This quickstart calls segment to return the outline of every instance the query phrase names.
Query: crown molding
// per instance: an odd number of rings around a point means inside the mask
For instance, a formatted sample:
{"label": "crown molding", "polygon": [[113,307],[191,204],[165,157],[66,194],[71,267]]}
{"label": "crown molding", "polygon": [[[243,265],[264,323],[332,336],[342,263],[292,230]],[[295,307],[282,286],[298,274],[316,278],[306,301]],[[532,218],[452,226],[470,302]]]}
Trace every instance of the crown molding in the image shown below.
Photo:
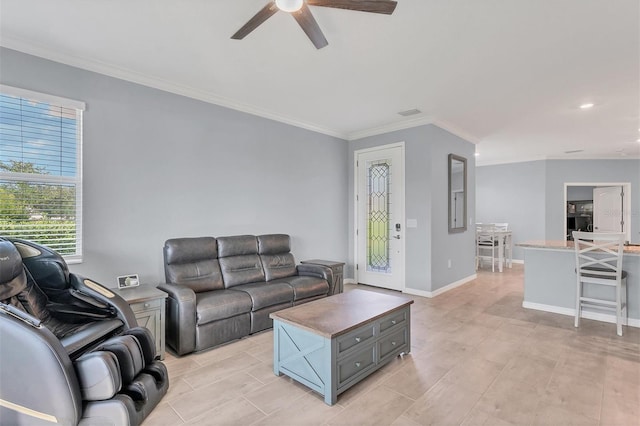
{"label": "crown molding", "polygon": [[640,156],[627,156],[623,157],[617,156],[605,156],[575,157],[543,156],[533,156],[529,157],[523,157],[506,159],[502,160],[481,162],[476,156],[476,167],[492,166],[499,165],[520,163],[538,161],[548,161],[552,160],[557,161],[583,161],[606,160],[640,160]]}
{"label": "crown molding", "polygon": [[471,134],[448,122],[432,116],[422,116],[410,119],[400,121],[349,133],[347,136],[347,140],[351,141],[363,138],[392,132],[430,124],[434,125],[473,144],[477,144],[481,141]]}
{"label": "crown molding", "polygon": [[349,141],[424,125],[433,124],[447,131],[472,143],[476,144],[480,141],[474,136],[443,120],[428,116],[422,116],[348,133],[342,132],[312,123],[301,121],[260,108],[188,86],[182,85],[103,62],[80,57],[67,53],[53,50],[13,37],[3,36],[0,40],[0,46],[70,66],[78,68],[152,88],[198,100],[304,129]]}
{"label": "crown molding", "polygon": [[528,162],[539,161],[543,161],[548,159],[543,156],[533,156],[531,157],[514,158],[491,161],[492,160],[486,161],[480,161],[479,157],[475,157],[476,161],[475,162],[476,167],[490,166],[510,164]]}
{"label": "crown molding", "polygon": [[368,137],[405,129],[416,127],[423,125],[433,124],[434,121],[432,117],[423,116],[415,118],[403,120],[396,122],[357,131],[348,133],[347,138],[348,141],[352,141]]}
{"label": "crown molding", "polygon": [[123,80],[216,105],[268,119],[345,140],[347,139],[347,135],[341,132],[311,123],[293,119],[264,109],[232,100],[209,92],[205,92],[186,85],[176,84],[160,78],[150,76],[99,61],[83,58],[70,54],[52,50],[26,41],[11,37],[3,36],[0,40],[0,46],[63,64]]}
{"label": "crown molding", "polygon": [[435,117],[432,124],[433,124],[447,131],[452,134],[461,138],[475,145],[479,144],[481,140],[477,137],[466,131],[444,120]]}
{"label": "crown molding", "polygon": [[585,161],[594,160],[639,160],[640,156],[631,155],[621,156],[603,155],[605,156],[592,156],[576,157],[572,157],[550,156],[546,157],[546,160],[587,160]]}

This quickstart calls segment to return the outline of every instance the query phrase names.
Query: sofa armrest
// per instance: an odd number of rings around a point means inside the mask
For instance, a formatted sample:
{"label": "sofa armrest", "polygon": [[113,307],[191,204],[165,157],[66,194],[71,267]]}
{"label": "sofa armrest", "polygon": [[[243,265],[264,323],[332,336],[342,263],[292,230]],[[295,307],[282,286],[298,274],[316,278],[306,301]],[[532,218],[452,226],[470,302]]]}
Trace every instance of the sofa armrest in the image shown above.
{"label": "sofa armrest", "polygon": [[167,343],[175,350],[178,355],[186,354],[194,351],[196,346],[196,294],[191,288],[175,283],[162,283],[157,286],[157,288],[168,293],[167,304],[167,310],[166,333]]}
{"label": "sofa armrest", "polygon": [[335,287],[334,278],[332,269],[326,266],[314,264],[300,264],[296,266],[296,268],[299,276],[312,276],[324,279],[328,281],[330,292]]}

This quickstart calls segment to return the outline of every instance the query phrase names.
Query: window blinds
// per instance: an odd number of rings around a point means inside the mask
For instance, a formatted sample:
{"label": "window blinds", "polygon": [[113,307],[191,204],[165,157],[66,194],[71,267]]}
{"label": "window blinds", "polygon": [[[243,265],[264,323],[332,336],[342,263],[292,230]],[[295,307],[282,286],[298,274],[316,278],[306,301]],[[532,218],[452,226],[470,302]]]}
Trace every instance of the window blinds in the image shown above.
{"label": "window blinds", "polygon": [[81,201],[82,187],[81,159],[83,103],[6,86],[0,85],[0,236],[22,238],[46,245],[71,259],[82,259],[82,205]]}

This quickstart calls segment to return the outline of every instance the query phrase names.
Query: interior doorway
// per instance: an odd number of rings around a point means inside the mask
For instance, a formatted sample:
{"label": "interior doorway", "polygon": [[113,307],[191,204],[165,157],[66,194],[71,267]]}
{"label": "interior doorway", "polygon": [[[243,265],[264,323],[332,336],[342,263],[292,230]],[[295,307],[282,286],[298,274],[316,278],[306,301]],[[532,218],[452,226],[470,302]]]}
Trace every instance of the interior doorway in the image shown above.
{"label": "interior doorway", "polygon": [[626,236],[625,240],[630,242],[630,226],[631,222],[630,211],[630,183],[610,182],[583,182],[579,183],[565,183],[563,211],[564,221],[564,239],[572,240],[571,232],[575,230],[589,232],[624,232]]}

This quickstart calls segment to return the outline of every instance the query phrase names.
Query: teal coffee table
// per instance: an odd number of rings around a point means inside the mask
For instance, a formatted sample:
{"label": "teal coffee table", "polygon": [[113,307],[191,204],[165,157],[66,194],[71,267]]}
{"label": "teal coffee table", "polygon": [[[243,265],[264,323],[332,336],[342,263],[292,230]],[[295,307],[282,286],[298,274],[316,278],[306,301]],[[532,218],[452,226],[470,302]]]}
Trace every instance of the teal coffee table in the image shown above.
{"label": "teal coffee table", "polygon": [[338,395],[362,380],[400,354],[410,352],[410,306],[414,300],[403,296],[395,296],[364,290],[354,290],[272,313],[274,336],[274,372],[277,376],[284,374],[316,391],[324,396],[325,403],[332,405],[336,403]]}

